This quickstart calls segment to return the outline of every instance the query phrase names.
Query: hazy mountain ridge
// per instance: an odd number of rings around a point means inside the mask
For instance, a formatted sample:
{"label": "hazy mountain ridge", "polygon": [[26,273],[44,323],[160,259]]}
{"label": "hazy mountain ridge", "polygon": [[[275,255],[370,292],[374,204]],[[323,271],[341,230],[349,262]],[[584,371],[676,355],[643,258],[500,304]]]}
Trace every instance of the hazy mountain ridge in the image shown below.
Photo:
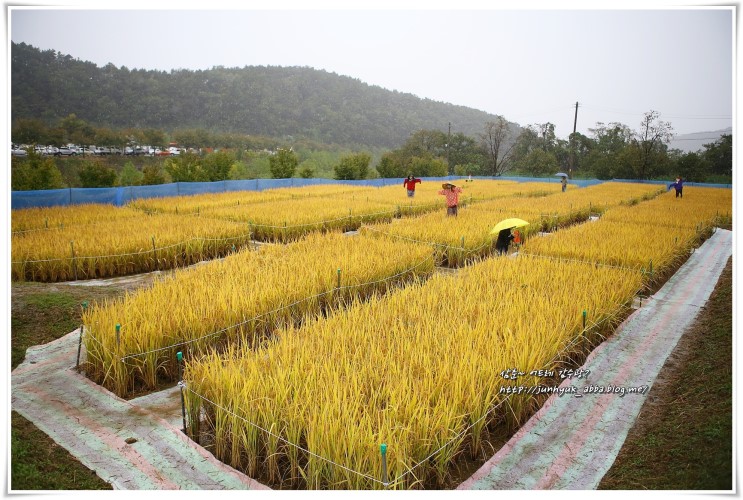
{"label": "hazy mountain ridge", "polygon": [[700,132],[680,135],[675,136],[670,142],[668,146],[671,149],[678,149],[686,153],[704,150],[704,145],[713,143],[719,139],[722,135],[732,135],[732,127],[728,127],[720,130]]}
{"label": "hazy mountain ridge", "polygon": [[[371,86],[356,79],[306,67],[254,67],[232,68],[215,67],[209,70],[174,70],[170,72],[121,68],[109,64],[102,67],[50,50],[42,51],[24,43],[11,44],[11,61],[12,119],[35,118],[51,123],[72,113],[93,125],[115,128],[154,128],[168,131],[199,128],[214,131],[278,137],[294,136],[332,144],[393,148],[400,146],[415,130],[426,129],[450,130],[475,137],[482,133],[486,122],[495,120],[496,116],[479,110],[420,98],[414,95]],[[520,127],[513,125],[515,136]]]}

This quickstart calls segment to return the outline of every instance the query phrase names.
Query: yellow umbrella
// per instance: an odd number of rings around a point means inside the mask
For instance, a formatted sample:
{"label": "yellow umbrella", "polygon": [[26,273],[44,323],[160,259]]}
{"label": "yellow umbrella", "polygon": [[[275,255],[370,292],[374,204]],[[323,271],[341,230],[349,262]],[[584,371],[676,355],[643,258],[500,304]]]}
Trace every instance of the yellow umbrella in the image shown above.
{"label": "yellow umbrella", "polygon": [[510,218],[501,221],[491,230],[490,234],[497,234],[502,230],[525,226],[529,224],[528,222],[518,218]]}

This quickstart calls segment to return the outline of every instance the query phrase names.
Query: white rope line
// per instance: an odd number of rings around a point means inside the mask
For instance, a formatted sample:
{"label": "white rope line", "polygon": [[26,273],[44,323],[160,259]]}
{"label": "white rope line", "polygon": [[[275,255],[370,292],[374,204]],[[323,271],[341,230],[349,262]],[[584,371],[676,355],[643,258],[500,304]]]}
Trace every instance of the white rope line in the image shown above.
{"label": "white rope line", "polygon": [[398,482],[404,478],[407,475],[413,472],[417,468],[429,460],[453,442],[461,437],[472,428],[488,416],[493,411],[497,409],[509,399],[513,394],[509,394],[494,406],[488,409],[479,419],[472,423],[466,428],[458,433],[458,434],[432,453],[427,457],[408,469],[408,470],[397,477],[388,484],[393,484]]}
{"label": "white rope line", "polygon": [[[383,485],[385,488],[392,484],[395,484],[403,480],[407,475],[412,474],[414,470],[427,462],[455,441],[461,438],[475,426],[485,419],[490,414],[499,408],[511,398],[512,394],[508,395],[486,411],[483,415],[454,436],[433,452],[403,473],[388,482],[381,481],[367,474],[352,469],[308,450],[272,432],[267,430],[251,421],[212,401],[206,397],[194,391],[187,386],[182,380],[180,385],[193,394],[205,401],[222,410],[259,429],[289,445],[312,456],[352,473],[376,483]],[[582,340],[580,335],[576,337],[550,360],[545,367],[547,367],[576,343]],[[591,326],[599,327],[599,323],[592,322]],[[587,326],[581,333],[581,334],[591,328]],[[605,321],[613,317],[610,316],[601,321]]]}
{"label": "white rope line", "polygon": [[385,483],[371,476],[354,470],[319,455],[291,442],[280,436],[250,421],[245,418],[199,394],[191,389],[183,382],[181,382],[183,387],[188,391],[205,401],[239,419],[250,425],[255,427],[276,438],[290,446],[292,446],[314,457],[329,463],[342,469],[370,480],[386,487],[389,483]]}
{"label": "white rope line", "polygon": [[232,240],[239,240],[248,237],[252,237],[252,232],[248,232],[240,235],[218,238],[196,237],[169,245],[158,247],[151,249],[134,252],[115,254],[88,256],[80,256],[59,258],[47,259],[12,261],[11,264],[23,264],[47,262],[52,262],[83,259],[100,259],[150,254],[156,252],[190,244],[199,241],[206,242],[211,241],[224,242]]}
{"label": "white rope line", "polygon": [[586,265],[617,269],[628,271],[637,271],[641,268],[634,267],[620,266],[603,263],[595,261],[576,259],[564,257],[553,256],[535,253],[529,253],[528,250],[521,250],[519,255],[552,260],[560,262],[568,262],[585,264]]}
{"label": "white rope line", "polygon": [[332,219],[308,223],[282,226],[263,224],[258,224],[250,222],[251,227],[255,227],[277,229],[285,229],[302,227],[323,225],[327,223],[334,222],[379,215],[392,214],[397,214],[396,210],[391,211],[386,211],[367,213],[353,214]]}
{"label": "white rope line", "polygon": [[139,214],[131,214],[121,217],[97,221],[74,223],[66,223],[62,222],[57,225],[53,225],[48,227],[19,230],[10,231],[12,235],[34,232],[57,230],[62,230],[70,228],[75,228],[85,226],[94,226],[112,223],[139,217]]}
{"label": "white rope line", "polygon": [[[416,464],[407,471],[396,478],[392,482],[394,483],[400,480],[405,476],[437,454],[453,442],[461,437],[472,428],[488,416],[490,413],[498,408],[510,398],[514,394],[508,394],[504,399],[484,413],[481,417],[459,433],[427,457]],[[561,350],[546,364],[544,368],[550,365],[566,352],[574,345],[582,340],[580,335],[577,336]],[[590,328],[588,326],[582,330],[581,335]],[[599,326],[597,322],[592,322],[591,326]],[[601,321],[604,321],[611,318],[610,316]]]}
{"label": "white rope line", "polygon": [[406,241],[428,245],[441,248],[462,251],[469,253],[476,253],[491,245],[493,243],[486,243],[474,249],[470,250],[460,246],[453,246],[436,242],[420,240],[383,231],[369,226],[364,226],[364,229],[377,232],[386,236],[401,239]]}
{"label": "white rope line", "polygon": [[202,336],[197,338],[186,340],[160,348],[138,353],[132,353],[119,359],[126,364],[127,359],[146,355],[171,349],[177,347],[194,343],[207,338],[222,334],[283,310],[291,308],[299,304],[328,295],[332,294],[340,290],[363,287],[393,280],[399,277],[412,272],[427,263],[429,259],[434,259],[430,255],[422,261],[414,266],[404,270],[396,274],[379,280],[353,285],[346,285],[339,287],[334,287],[318,294],[300,299],[294,302],[249,318],[238,323],[233,324],[214,332]]}

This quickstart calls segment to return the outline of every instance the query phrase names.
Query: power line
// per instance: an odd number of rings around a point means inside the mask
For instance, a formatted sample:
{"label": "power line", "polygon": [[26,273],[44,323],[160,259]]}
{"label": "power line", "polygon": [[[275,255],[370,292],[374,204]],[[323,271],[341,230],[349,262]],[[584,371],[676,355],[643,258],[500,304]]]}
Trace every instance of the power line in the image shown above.
{"label": "power line", "polygon": [[[600,106],[582,104],[581,106],[589,109],[601,111],[608,111],[613,113],[637,116],[642,116],[646,114],[646,112],[634,112],[615,108],[611,108]],[[688,119],[732,119],[732,115],[663,115],[667,118]]]}

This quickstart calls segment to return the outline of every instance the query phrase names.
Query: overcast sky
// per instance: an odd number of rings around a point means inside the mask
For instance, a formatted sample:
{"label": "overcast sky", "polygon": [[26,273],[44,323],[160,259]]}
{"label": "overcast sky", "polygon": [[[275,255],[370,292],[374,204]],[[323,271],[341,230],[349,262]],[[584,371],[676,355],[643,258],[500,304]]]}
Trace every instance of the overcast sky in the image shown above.
{"label": "overcast sky", "polygon": [[[499,114],[522,125],[552,122],[560,138],[572,132],[576,100],[579,104],[576,130],[585,134],[599,122],[621,122],[638,131],[644,113],[656,109],[678,134],[716,130],[731,126],[733,114],[733,11],[729,8],[666,8],[660,4],[653,10],[548,10],[460,9],[403,9],[345,10],[330,7],[299,10],[295,7],[279,10],[251,9],[232,10],[219,3],[199,2],[199,8],[219,6],[219,10],[119,10],[93,10],[89,7],[13,7],[10,11],[10,39],[44,49],[52,49],[101,66],[111,63],[119,67],[167,70],[261,65],[282,66],[306,66],[350,76],[372,85]],[[447,124],[430,124],[443,129]]]}

